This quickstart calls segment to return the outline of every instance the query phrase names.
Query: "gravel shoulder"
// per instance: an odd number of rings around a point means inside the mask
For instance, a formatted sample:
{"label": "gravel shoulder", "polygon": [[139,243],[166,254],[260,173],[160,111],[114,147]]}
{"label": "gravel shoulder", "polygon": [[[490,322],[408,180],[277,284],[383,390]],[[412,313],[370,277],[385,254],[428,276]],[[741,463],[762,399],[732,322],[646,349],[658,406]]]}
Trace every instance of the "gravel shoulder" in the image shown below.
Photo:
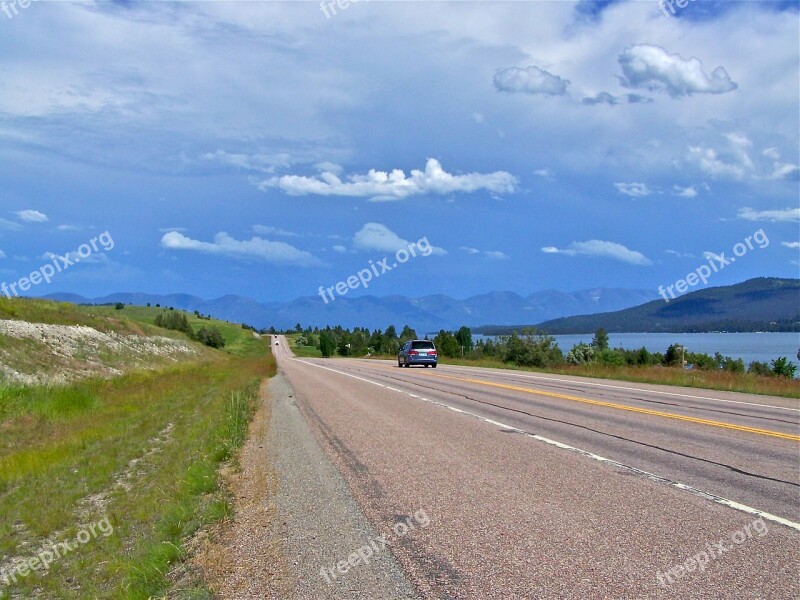
{"label": "gravel shoulder", "polygon": [[237,600],[260,598],[317,600],[348,598],[391,599],[418,598],[382,537],[367,521],[342,477],[321,449],[295,402],[295,392],[280,371],[264,388],[263,401],[252,423],[249,437],[240,455],[241,471],[229,479],[235,497],[233,521],[212,535],[214,542],[206,542],[197,559],[205,580],[218,598]]}

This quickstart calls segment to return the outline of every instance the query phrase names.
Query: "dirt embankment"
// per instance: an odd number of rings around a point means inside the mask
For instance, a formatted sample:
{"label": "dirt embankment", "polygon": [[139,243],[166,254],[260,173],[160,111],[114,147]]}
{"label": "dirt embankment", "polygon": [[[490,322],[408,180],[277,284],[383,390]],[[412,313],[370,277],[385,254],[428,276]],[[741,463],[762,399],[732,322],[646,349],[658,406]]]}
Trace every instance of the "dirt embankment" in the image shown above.
{"label": "dirt embankment", "polygon": [[197,354],[196,350],[187,343],[166,337],[127,335],[112,332],[102,332],[88,326],[56,325],[13,320],[0,320],[0,381],[6,379],[13,383],[28,385],[65,383],[90,376],[111,377],[133,369],[147,368],[174,361],[183,356]]}

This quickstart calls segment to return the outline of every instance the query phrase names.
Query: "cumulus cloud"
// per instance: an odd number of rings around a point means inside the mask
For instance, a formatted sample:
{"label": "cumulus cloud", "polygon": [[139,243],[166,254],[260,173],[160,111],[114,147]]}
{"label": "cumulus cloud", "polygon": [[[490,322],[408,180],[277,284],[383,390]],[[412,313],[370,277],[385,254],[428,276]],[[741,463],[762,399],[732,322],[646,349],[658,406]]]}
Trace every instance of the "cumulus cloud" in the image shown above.
{"label": "cumulus cloud", "polygon": [[38,223],[45,222],[49,221],[48,216],[36,210],[32,210],[28,209],[15,212],[20,221],[34,223]]}
{"label": "cumulus cloud", "polygon": [[344,254],[347,252],[347,248],[345,246],[337,244],[337,245],[332,246],[332,249],[336,252],[340,254]]}
{"label": "cumulus cloud", "polygon": [[716,178],[723,177],[730,177],[734,179],[740,180],[746,177],[749,173],[749,169],[745,164],[721,157],[717,150],[710,148],[695,146],[690,146],[688,159],[697,165],[706,174]]}
{"label": "cumulus cloud", "polygon": [[501,251],[482,251],[476,248],[463,246],[459,248],[468,254],[473,255],[481,255],[491,259],[498,260],[508,260],[510,257]]}
{"label": "cumulus cloud", "polygon": [[[367,251],[373,251],[389,253],[393,253],[402,248],[407,249],[413,243],[404,239],[384,225],[379,223],[367,223],[353,236],[353,246],[356,250]],[[447,253],[443,248],[433,247],[432,254],[443,255]]]}
{"label": "cumulus cloud", "polygon": [[214,236],[214,242],[206,242],[192,239],[176,231],[165,233],[160,243],[163,248],[174,250],[186,250],[233,257],[238,258],[256,258],[272,264],[283,266],[318,266],[322,263],[308,252],[300,250],[283,242],[275,242],[256,237],[249,240],[236,240],[223,231]]}
{"label": "cumulus cloud", "polygon": [[791,208],[771,210],[757,211],[747,207],[743,207],[738,212],[738,218],[753,221],[782,222],[793,222],[800,221],[800,208]]}
{"label": "cumulus cloud", "polygon": [[365,197],[375,200],[398,200],[417,195],[428,194],[442,195],[460,192],[473,192],[483,190],[498,194],[511,193],[515,191],[517,186],[517,179],[509,173],[502,171],[487,174],[473,173],[458,175],[447,173],[436,159],[428,159],[424,171],[412,170],[409,177],[400,168],[389,172],[371,170],[365,175],[352,175],[344,181],[335,173],[327,171],[316,177],[289,175],[274,177],[261,183],[259,187],[263,190],[271,188],[278,189],[289,195],[299,196],[311,194],[329,196]]}
{"label": "cumulus cloud", "polygon": [[564,95],[570,82],[535,66],[530,66],[526,68],[511,67],[498,71],[494,77],[494,84],[497,90],[512,93],[519,93],[553,95]]}
{"label": "cumulus cloud", "polygon": [[797,249],[800,248],[800,242],[782,242],[782,245],[789,248],[793,249]]}
{"label": "cumulus cloud", "polygon": [[696,58],[683,59],[679,54],[671,54],[660,46],[640,44],[625,49],[618,59],[623,74],[620,78],[622,85],[628,88],[667,92],[673,99],[694,94],[721,94],[735,90],[738,86],[730,77],[723,67],[717,67],[712,73],[710,77],[704,72],[702,62]]}
{"label": "cumulus cloud", "polygon": [[553,173],[549,170],[551,169],[544,168],[542,169],[538,169],[534,171],[534,175],[541,177],[548,178],[553,178]]}
{"label": "cumulus cloud", "polygon": [[623,245],[614,242],[598,240],[590,240],[582,242],[572,242],[567,248],[561,249],[551,246],[542,248],[542,252],[550,254],[563,254],[569,256],[585,256],[611,259],[639,266],[651,265],[652,261],[638,251],[631,250]]}
{"label": "cumulus cloud", "polygon": [[725,143],[721,149],[697,146],[690,146],[688,158],[697,165],[705,173],[716,178],[723,177],[728,177],[739,180],[747,179],[760,180],[796,180],[800,174],[800,168],[796,165],[779,161],[781,157],[776,148],[768,148],[761,152],[762,156],[772,161],[771,165],[762,162],[757,165],[751,157],[753,144],[747,136],[738,132],[732,132],[724,135]]}
{"label": "cumulus cloud", "polygon": [[629,183],[618,182],[614,184],[620,193],[633,197],[645,197],[651,195],[653,192],[648,188],[646,184],[633,182]]}
{"label": "cumulus cloud", "polygon": [[698,192],[694,186],[682,187],[674,184],[674,195],[681,197],[688,198],[694,198],[698,196]]}

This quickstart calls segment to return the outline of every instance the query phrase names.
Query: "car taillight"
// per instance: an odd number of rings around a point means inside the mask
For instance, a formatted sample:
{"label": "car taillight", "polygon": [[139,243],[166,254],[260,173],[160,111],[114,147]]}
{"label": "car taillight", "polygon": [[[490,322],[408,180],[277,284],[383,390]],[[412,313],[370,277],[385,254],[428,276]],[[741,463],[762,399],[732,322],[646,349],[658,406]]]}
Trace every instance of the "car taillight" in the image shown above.
{"label": "car taillight", "polygon": [[429,355],[436,355],[439,353],[435,350],[431,350],[427,353],[429,353]]}
{"label": "car taillight", "polygon": [[418,355],[418,352],[414,350],[411,350],[407,353],[410,355]]}

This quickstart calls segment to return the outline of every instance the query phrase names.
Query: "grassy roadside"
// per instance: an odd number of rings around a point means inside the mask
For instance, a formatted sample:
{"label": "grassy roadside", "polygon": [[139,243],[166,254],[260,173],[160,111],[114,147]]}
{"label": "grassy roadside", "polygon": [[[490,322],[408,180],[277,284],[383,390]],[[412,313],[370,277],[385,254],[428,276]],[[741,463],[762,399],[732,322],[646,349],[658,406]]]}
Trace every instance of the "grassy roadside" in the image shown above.
{"label": "grassy roadside", "polygon": [[298,346],[296,343],[296,339],[298,335],[291,335],[285,335],[290,348],[295,355],[299,357],[322,357],[321,351],[318,347],[308,346]]}
{"label": "grassy roadside", "polygon": [[[202,324],[219,326],[227,343],[224,351],[205,349],[188,360],[155,369],[133,371],[112,379],[93,379],[60,386],[23,386],[0,384],[0,576],[0,598],[34,597],[53,598],[146,598],[170,595],[169,570],[187,555],[186,542],[201,526],[229,517],[232,507],[217,471],[223,462],[232,461],[236,449],[242,444],[259,395],[259,383],[276,372],[267,338],[258,338],[249,331],[224,322],[203,320]],[[126,333],[183,336],[151,325],[159,309],[55,306],[34,303],[29,306],[0,307],[0,318],[18,318],[55,324],[81,324]],[[75,547],[42,570],[40,562],[30,574],[20,565],[51,550],[57,543],[71,541]],[[180,598],[210,597],[201,585],[180,591]]]}

